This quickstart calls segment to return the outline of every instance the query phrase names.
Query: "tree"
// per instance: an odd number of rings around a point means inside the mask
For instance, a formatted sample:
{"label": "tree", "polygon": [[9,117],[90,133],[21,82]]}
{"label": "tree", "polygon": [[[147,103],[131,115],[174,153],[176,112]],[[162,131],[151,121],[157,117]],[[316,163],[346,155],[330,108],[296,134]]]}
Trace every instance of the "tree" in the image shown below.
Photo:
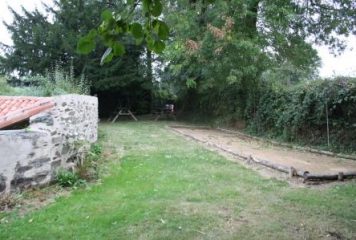
{"label": "tree", "polygon": [[[137,45],[127,37],[123,36],[119,39],[127,51],[124,57],[115,59],[103,66],[100,65],[100,59],[107,48],[99,44],[96,50],[87,55],[78,54],[76,47],[80,38],[92,29],[100,25],[101,20],[100,13],[108,9],[119,11],[121,5],[118,1],[104,0],[100,1],[96,0],[78,0],[74,1],[66,0],[55,0],[53,6],[45,6],[46,12],[43,14],[37,10],[31,12],[24,9],[19,13],[12,11],[14,18],[13,23],[5,23],[12,36],[13,42],[13,46],[7,46],[5,55],[0,60],[0,64],[7,74],[16,73],[21,76],[36,75],[46,75],[46,72],[54,69],[56,65],[60,65],[63,69],[69,71],[72,65],[74,68],[74,76],[78,77],[83,74],[91,84],[91,89],[93,93],[99,93],[103,96],[111,96],[112,107],[122,100],[120,96],[129,89],[133,89],[143,95],[136,100],[146,99],[143,101],[151,101],[145,97],[150,94],[151,89],[144,80],[146,79],[146,65],[141,56],[146,52],[144,46]],[[114,109],[106,108],[107,103],[100,110],[104,110],[108,113]],[[140,104],[133,103],[137,105],[149,105],[149,103]]]}
{"label": "tree", "polygon": [[[338,38],[341,34],[345,36],[355,31],[355,11],[356,7],[354,1],[250,1],[235,0],[225,1],[215,1],[213,5],[206,7],[205,1],[195,1],[181,0],[169,2],[169,8],[164,11],[165,20],[172,29],[172,37],[164,53],[171,72],[171,79],[180,87],[183,99],[189,99],[190,106],[205,112],[230,118],[245,117],[249,118],[255,116],[262,80],[261,76],[267,71],[278,72],[288,70],[289,74],[294,75],[289,82],[296,82],[313,76],[319,63],[317,52],[313,49],[312,42],[327,44],[337,51],[343,51],[342,41]],[[190,90],[185,90],[184,85],[195,88]],[[274,74],[274,76],[283,76],[283,74]]]}
{"label": "tree", "polygon": [[[93,83],[94,88],[101,89],[109,88],[116,84],[120,85],[124,84],[126,78],[132,81],[138,78],[142,78],[142,73],[139,72],[141,62],[140,57],[144,50],[142,46],[137,46],[122,38],[128,50],[125,58],[126,62],[121,59],[115,59],[113,62],[102,67],[99,65],[100,59],[105,48],[101,46],[95,51],[90,54],[85,56],[77,52],[76,47],[77,43],[82,35],[100,24],[100,13],[109,7],[117,9],[119,7],[112,4],[113,1],[100,1],[92,0],[88,1],[80,0],[76,1],[60,0],[56,0],[53,7],[46,6],[46,16],[37,10],[32,12],[22,9],[22,14],[16,12],[11,10],[14,16],[14,21],[10,24],[6,23],[7,28],[12,33],[13,46],[7,46],[5,56],[1,58],[1,64],[7,73],[11,73],[15,71],[21,76],[26,75],[45,74],[45,72],[51,69],[57,64],[69,68],[72,62],[74,66],[75,76],[83,74]],[[115,83],[119,78],[123,79],[121,83]],[[53,21],[47,20],[50,15]],[[135,77],[131,72],[136,72]],[[127,73],[130,77],[124,77]],[[108,81],[113,81],[109,84],[108,85]]]}
{"label": "tree", "polygon": [[44,16],[37,10],[30,12],[23,8],[22,10],[23,16],[11,9],[14,19],[12,24],[4,23],[8,29],[12,34],[12,39],[15,47],[12,47],[3,45],[5,52],[5,56],[1,58],[1,65],[5,72],[11,72],[15,70],[21,75],[28,73],[44,73],[45,69],[52,63],[48,61],[51,56],[50,56],[47,50],[49,46],[44,43],[49,36],[44,36],[44,33],[51,28],[51,24],[47,21],[46,16]]}

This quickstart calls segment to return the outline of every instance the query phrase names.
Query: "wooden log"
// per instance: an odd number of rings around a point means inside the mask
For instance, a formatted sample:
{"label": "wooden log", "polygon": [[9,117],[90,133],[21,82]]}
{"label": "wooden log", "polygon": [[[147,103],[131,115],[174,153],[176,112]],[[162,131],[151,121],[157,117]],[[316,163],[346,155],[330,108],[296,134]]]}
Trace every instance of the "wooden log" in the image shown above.
{"label": "wooden log", "polygon": [[355,178],[356,176],[356,171],[352,171],[354,172],[344,172],[343,174],[344,178]]}
{"label": "wooden log", "polygon": [[321,181],[326,180],[330,181],[335,180],[343,180],[347,178],[356,178],[356,172],[340,172],[336,174],[311,174],[309,173],[305,174],[304,179],[306,181]]}
{"label": "wooden log", "polygon": [[297,176],[300,177],[304,178],[305,175],[310,173],[307,171],[301,170],[297,170]]}
{"label": "wooden log", "polygon": [[343,172],[339,172],[338,175],[338,179],[339,181],[343,181],[344,180],[344,176]]}
{"label": "wooden log", "polygon": [[297,177],[297,171],[294,167],[290,167],[289,174],[289,176],[290,178]]}
{"label": "wooden log", "polygon": [[170,128],[176,128],[191,129],[201,129],[214,130],[213,128],[206,126],[199,126],[183,125],[169,125]]}
{"label": "wooden log", "polygon": [[261,159],[256,157],[252,157],[253,160],[254,158],[254,161],[262,165],[273,169],[278,170],[285,173],[289,173],[290,169],[289,167],[275,163],[273,163],[267,160]]}
{"label": "wooden log", "polygon": [[329,181],[333,180],[337,180],[338,178],[338,174],[305,174],[304,179],[306,181],[316,181],[329,180]]}

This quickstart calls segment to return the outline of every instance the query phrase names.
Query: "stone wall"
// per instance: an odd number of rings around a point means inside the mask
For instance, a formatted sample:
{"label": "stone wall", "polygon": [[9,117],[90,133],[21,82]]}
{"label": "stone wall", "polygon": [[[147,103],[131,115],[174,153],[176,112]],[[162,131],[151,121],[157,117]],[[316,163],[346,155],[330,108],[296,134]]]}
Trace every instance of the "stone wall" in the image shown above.
{"label": "stone wall", "polygon": [[53,180],[57,169],[61,167],[66,168],[72,168],[78,161],[82,159],[82,155],[88,147],[88,143],[94,143],[97,139],[98,115],[98,100],[94,97],[78,95],[63,95],[65,96],[54,97],[55,107],[30,118],[30,126],[25,130],[0,131],[0,193],[4,192],[17,191],[33,186],[38,186],[47,184]]}

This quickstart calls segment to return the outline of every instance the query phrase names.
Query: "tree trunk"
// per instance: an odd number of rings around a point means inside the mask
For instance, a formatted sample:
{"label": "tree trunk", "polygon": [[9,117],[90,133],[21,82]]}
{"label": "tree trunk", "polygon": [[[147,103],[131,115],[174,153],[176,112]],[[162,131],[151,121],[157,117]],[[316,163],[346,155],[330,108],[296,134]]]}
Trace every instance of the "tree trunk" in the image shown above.
{"label": "tree trunk", "polygon": [[257,36],[257,29],[258,13],[260,0],[251,0],[248,6],[246,17],[245,19],[246,33],[248,37],[253,38]]}
{"label": "tree trunk", "polygon": [[153,73],[152,64],[153,62],[152,53],[147,47],[146,52],[146,70],[147,80],[149,84],[150,88],[150,93],[149,100],[151,107],[151,112],[153,107]]}

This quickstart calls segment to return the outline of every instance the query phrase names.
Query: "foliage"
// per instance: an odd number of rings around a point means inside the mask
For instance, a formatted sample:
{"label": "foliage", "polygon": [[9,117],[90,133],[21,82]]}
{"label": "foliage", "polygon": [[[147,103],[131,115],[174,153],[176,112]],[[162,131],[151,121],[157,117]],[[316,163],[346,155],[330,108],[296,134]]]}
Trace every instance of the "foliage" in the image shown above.
{"label": "foliage", "polygon": [[100,156],[101,155],[103,150],[102,151],[102,146],[98,144],[93,144],[91,147],[91,148],[90,152],[95,155],[98,156]]}
{"label": "foliage", "polygon": [[74,78],[74,71],[72,66],[70,72],[65,72],[65,70],[58,65],[57,65],[53,71],[48,71],[45,76],[38,75],[34,76],[25,76],[15,80],[9,81],[10,83],[18,85],[15,87],[10,86],[8,82],[3,78],[1,78],[0,87],[0,95],[14,95],[37,96],[50,96],[68,94],[79,94],[86,95],[90,93],[90,85],[83,74],[80,78]]}
{"label": "foliage", "polygon": [[84,185],[89,181],[98,179],[99,175],[99,162],[101,158],[102,152],[102,146],[99,144],[92,144],[88,153],[86,153],[85,158],[76,167],[75,171],[71,171],[63,169],[59,169],[56,176],[57,181],[60,186],[65,187],[78,187]]}
{"label": "foliage", "polygon": [[[2,70],[6,73],[10,73],[15,70],[17,71],[19,75],[24,75],[29,72],[43,74],[45,70],[51,64],[53,60],[49,62],[49,58],[57,58],[54,54],[54,50],[58,55],[60,51],[60,45],[55,46],[53,45],[58,43],[59,36],[54,33],[51,28],[51,24],[47,21],[46,16],[43,15],[37,10],[30,12],[22,8],[23,16],[19,14],[10,8],[13,16],[14,20],[11,24],[4,22],[8,30],[12,35],[13,47],[1,44],[4,56],[0,56],[0,63]],[[47,48],[51,48],[53,49],[51,53],[48,52]],[[48,38],[52,35],[51,39]]]}
{"label": "foliage", "polygon": [[14,95],[15,91],[16,93],[15,89],[8,84],[7,79],[6,77],[0,76],[0,95]]}
{"label": "foliage", "polygon": [[86,181],[90,181],[95,180],[99,178],[99,166],[102,155],[102,150],[103,152],[102,146],[99,144],[92,144],[89,151],[82,164],[79,165],[77,169],[77,173],[80,179],[82,179]]}
{"label": "foliage", "polygon": [[[120,10],[121,3],[117,1],[80,0],[76,1],[60,0],[55,0],[52,7],[47,6],[44,14],[38,11],[28,11],[24,9],[20,12],[12,11],[14,19],[12,23],[7,23],[7,27],[12,36],[13,46],[3,46],[4,56],[0,58],[0,69],[8,75],[16,75],[10,83],[14,86],[32,85],[22,89],[18,95],[55,95],[67,92],[83,92],[87,93],[90,89],[91,94],[96,94],[100,99],[100,115],[109,117],[117,107],[128,107],[137,113],[149,113],[151,104],[152,77],[149,73],[151,69],[144,46],[138,46],[127,37],[120,38],[121,43],[125,46],[125,55],[121,58],[114,59],[110,62],[100,67],[100,58],[107,47],[98,44],[96,50],[85,56],[77,52],[76,45],[82,35],[99,26],[101,21],[100,14],[105,10]],[[57,66],[61,66],[59,76],[56,72]]]}
{"label": "foliage", "polygon": [[[123,5],[118,6],[118,10],[107,9],[101,13],[102,22],[97,29],[93,29],[85,36],[78,41],[78,51],[85,54],[89,54],[96,46],[96,37],[99,36],[104,45],[108,47],[101,59],[101,64],[109,62],[116,56],[122,56],[125,52],[125,46],[119,39],[128,34],[133,38],[134,38],[137,44],[144,42],[149,50],[157,53],[161,53],[164,50],[165,46],[164,40],[167,40],[169,36],[169,29],[166,23],[159,18],[162,13],[163,5],[161,0],[132,0]],[[144,22],[143,23],[134,18],[138,11],[144,16]]]}
{"label": "foliage", "polygon": [[250,119],[250,130],[259,134],[264,134],[269,133],[275,136],[282,136],[284,140],[295,140],[304,141],[308,143],[325,145],[327,142],[327,118],[328,118],[333,149],[342,150],[356,151],[356,124],[356,79],[341,77],[333,79],[319,80],[307,82],[288,88],[274,82],[265,82],[263,87],[260,92],[261,96],[257,108],[255,117]]}
{"label": "foliage", "polygon": [[[91,0],[87,1],[80,0],[78,1],[56,0],[53,3],[54,7],[46,7],[46,13],[43,14],[37,10],[30,12],[23,8],[21,12],[17,12],[11,9],[14,20],[12,23],[5,23],[12,36],[13,46],[5,46],[5,55],[1,60],[1,64],[8,74],[16,71],[21,76],[38,74],[45,75],[47,69],[52,69],[55,62],[63,66],[69,67],[73,61],[75,64],[75,76],[79,76],[83,72],[83,68],[87,65],[90,58],[83,58],[76,53],[75,46],[79,38],[78,32],[85,31],[95,26],[99,17],[95,18],[94,14],[100,14],[104,7],[96,1]],[[51,20],[46,16],[51,14]]]}
{"label": "foliage", "polygon": [[320,61],[316,51],[312,45],[312,40],[317,43],[323,43],[332,47],[334,51],[342,51],[343,45],[339,37],[342,35],[346,36],[355,31],[354,19],[355,5],[349,1],[315,2],[308,4],[304,1],[244,1],[240,0],[222,1],[215,1],[212,6],[207,6],[205,1],[171,0],[168,8],[164,10],[164,20],[174,30],[162,58],[168,65],[164,73],[169,76],[163,79],[175,88],[179,103],[179,107],[186,111],[192,112],[216,118],[221,122],[231,122],[241,119],[250,120],[255,118],[264,92],[265,82],[278,81],[282,89],[316,78],[317,71]]}
{"label": "foliage", "polygon": [[73,187],[77,185],[82,183],[82,181],[79,177],[77,173],[67,170],[63,169],[59,169],[56,175],[56,179],[59,185],[63,187]]}
{"label": "foliage", "polygon": [[54,70],[47,73],[44,77],[39,75],[31,77],[23,77],[21,81],[28,84],[25,84],[30,86],[29,90],[32,94],[42,96],[49,96],[66,94],[73,93],[87,95],[90,93],[90,85],[87,81],[84,75],[80,76],[80,78],[75,78],[74,73],[73,66],[69,73],[65,72],[61,67],[57,65]]}
{"label": "foliage", "polygon": [[[165,48],[165,41],[169,36],[169,29],[166,23],[159,18],[164,11],[164,5],[170,8],[179,7],[181,3],[188,5],[197,10],[194,14],[200,18],[200,22],[205,22],[204,15],[206,10],[211,9],[221,11],[220,6],[225,5],[231,6],[230,14],[239,15],[239,19],[242,24],[241,30],[246,36],[254,38],[259,29],[261,36],[265,37],[264,44],[268,44],[278,53],[281,58],[288,58],[296,63],[303,64],[299,57],[302,50],[307,55],[310,48],[305,41],[306,36],[312,37],[315,42],[328,44],[336,47],[343,48],[342,42],[333,33],[340,35],[347,35],[355,30],[354,12],[356,7],[350,0],[338,0],[330,2],[318,2],[292,1],[276,1],[272,2],[260,0],[246,1],[236,0],[220,2],[212,0],[190,1],[183,0],[165,2],[161,0],[131,0],[120,6],[124,11],[104,10],[101,15],[103,21],[98,29],[93,29],[78,42],[78,50],[88,55],[95,47],[95,37],[99,35],[108,48],[102,58],[102,62],[110,61],[115,56],[122,56],[125,52],[124,46],[117,38],[128,33],[139,43],[145,40],[149,49],[160,54]],[[134,21],[135,13],[144,16],[143,22]],[[219,29],[210,24],[210,29],[214,29],[217,34]],[[214,3],[213,8],[208,5]],[[240,13],[235,13],[237,8]],[[295,47],[299,48],[298,54]],[[260,29],[256,28],[258,23]]]}
{"label": "foliage", "polygon": [[[142,46],[137,46],[134,44],[130,44],[128,40],[121,39],[126,51],[125,57],[121,59],[116,59],[104,66],[100,66],[99,60],[106,48],[102,46],[98,46],[96,50],[85,56],[78,53],[76,47],[81,35],[96,27],[100,24],[100,13],[106,9],[116,9],[120,6],[114,1],[81,0],[77,1],[54,0],[54,7],[47,6],[45,14],[38,11],[31,12],[24,9],[19,13],[12,10],[14,21],[11,23],[7,23],[7,27],[12,36],[13,46],[3,46],[5,52],[4,56],[0,58],[0,66],[9,75],[15,72],[21,77],[25,77],[29,76],[36,77],[39,75],[44,76],[58,65],[66,72],[72,71],[74,78],[79,78],[85,76],[91,87],[92,92],[105,91],[109,89],[112,91],[124,91],[123,87],[141,82],[145,79],[144,74],[145,64],[140,58],[144,50]],[[50,19],[45,15],[50,15]]]}

